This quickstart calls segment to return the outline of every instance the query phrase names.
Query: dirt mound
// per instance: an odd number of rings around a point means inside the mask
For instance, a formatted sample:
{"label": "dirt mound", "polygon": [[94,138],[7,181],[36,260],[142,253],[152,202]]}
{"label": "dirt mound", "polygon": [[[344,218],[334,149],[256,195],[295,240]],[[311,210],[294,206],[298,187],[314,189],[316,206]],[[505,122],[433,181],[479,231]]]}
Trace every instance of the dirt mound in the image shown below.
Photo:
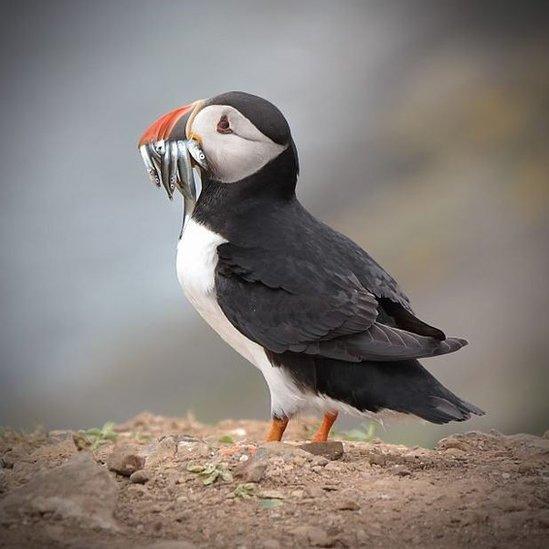
{"label": "dirt mound", "polygon": [[414,546],[429,547],[494,546],[549,547],[549,437],[472,432],[442,439],[434,450],[384,444],[377,440],[306,444],[314,425],[305,419],[288,429],[288,443],[259,443],[268,425],[255,421],[224,421],[210,427],[189,418],[167,418],[143,413],[128,422],[78,433],[57,431],[24,435],[7,430],[0,439],[0,547],[149,547],[159,549],[202,547],[240,547],[274,549],[284,547],[389,547]]}

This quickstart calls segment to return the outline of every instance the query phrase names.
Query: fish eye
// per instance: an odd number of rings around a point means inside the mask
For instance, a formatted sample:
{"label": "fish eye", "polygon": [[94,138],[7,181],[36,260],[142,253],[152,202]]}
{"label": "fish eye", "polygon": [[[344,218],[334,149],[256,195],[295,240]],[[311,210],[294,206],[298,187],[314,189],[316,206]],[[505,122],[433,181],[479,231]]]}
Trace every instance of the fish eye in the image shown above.
{"label": "fish eye", "polygon": [[217,132],[222,134],[226,134],[233,133],[231,127],[230,129],[230,124],[226,115],[222,115],[217,125]]}

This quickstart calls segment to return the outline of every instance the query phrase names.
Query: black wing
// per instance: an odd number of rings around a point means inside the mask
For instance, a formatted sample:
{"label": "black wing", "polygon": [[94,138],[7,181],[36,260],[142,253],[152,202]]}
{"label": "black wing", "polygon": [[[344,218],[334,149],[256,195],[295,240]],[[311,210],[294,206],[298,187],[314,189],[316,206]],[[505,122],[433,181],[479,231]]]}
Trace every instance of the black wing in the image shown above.
{"label": "black wing", "polygon": [[[318,243],[318,231],[315,238],[303,239],[299,254],[292,245],[267,250],[257,247],[244,247],[226,243],[218,247],[218,262],[216,270],[216,288],[218,301],[224,313],[239,331],[255,342],[276,353],[291,351],[319,355],[346,361],[359,362],[366,360],[398,360],[438,355],[454,351],[466,344],[465,340],[453,339],[440,340],[408,331],[376,321],[381,308],[378,300],[349,266],[349,253],[338,260],[339,248],[327,246],[325,240]],[[405,302],[392,301],[410,318],[415,318],[408,308]],[[376,287],[380,294],[389,292],[379,280]],[[416,319],[419,325],[440,332]]]}
{"label": "black wing", "polygon": [[363,287],[352,272],[339,272],[329,271],[302,258],[273,256],[273,252],[256,248],[242,248],[225,242],[217,248],[219,260],[216,271],[216,287],[219,304],[231,322],[248,337],[275,352],[284,352],[302,344],[365,331],[373,324],[377,316],[377,299]]}
{"label": "black wing", "polygon": [[306,210],[302,209],[301,215],[297,216],[300,220],[300,224],[313,228],[312,233],[322,242],[321,247],[329,251],[332,258],[332,262],[341,265],[346,265],[355,273],[362,285],[374,294],[378,300],[379,306],[379,313],[378,322],[423,336],[430,337],[440,340],[446,340],[444,332],[422,321],[414,315],[409,299],[393,277],[378,264],[368,253],[347,237],[325,225],[309,214]]}

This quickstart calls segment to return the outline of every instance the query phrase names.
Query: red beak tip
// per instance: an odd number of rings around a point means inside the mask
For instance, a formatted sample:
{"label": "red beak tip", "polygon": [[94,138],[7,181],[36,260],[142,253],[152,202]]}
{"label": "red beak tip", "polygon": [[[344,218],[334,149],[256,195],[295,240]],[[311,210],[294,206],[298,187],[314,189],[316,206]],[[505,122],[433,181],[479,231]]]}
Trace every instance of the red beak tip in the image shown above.
{"label": "red beak tip", "polygon": [[181,117],[188,112],[194,107],[194,103],[174,110],[160,117],[153,122],[142,135],[139,141],[139,148],[143,145],[163,139],[168,139],[174,127]]}

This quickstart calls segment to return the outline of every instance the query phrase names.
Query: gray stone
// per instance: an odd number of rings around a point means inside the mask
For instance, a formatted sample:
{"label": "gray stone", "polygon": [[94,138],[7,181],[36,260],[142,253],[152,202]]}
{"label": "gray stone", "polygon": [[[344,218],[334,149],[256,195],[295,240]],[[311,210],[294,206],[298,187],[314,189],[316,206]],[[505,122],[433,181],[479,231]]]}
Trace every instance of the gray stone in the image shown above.
{"label": "gray stone", "polygon": [[411,470],[402,465],[396,464],[398,465],[393,466],[391,470],[396,476],[404,477],[412,475],[411,474]]}
{"label": "gray stone", "polygon": [[178,447],[178,443],[173,436],[164,436],[159,440],[154,453],[158,455],[159,457],[172,458],[175,456]]}
{"label": "gray stone", "polygon": [[312,442],[301,445],[300,448],[305,451],[316,456],[321,456],[331,461],[339,459],[344,455],[344,448],[341,441],[328,441],[326,442]]}
{"label": "gray stone", "polygon": [[123,476],[129,477],[136,471],[144,468],[146,458],[138,453],[140,449],[130,445],[115,445],[111,453],[107,458],[106,462],[109,469]]}
{"label": "gray stone", "polygon": [[100,467],[86,451],[71,457],[68,462],[49,471],[36,474],[28,483],[8,494],[0,505],[0,515],[8,516],[15,520],[26,520],[25,516],[50,514],[59,519],[76,521],[81,528],[97,528],[115,531],[120,530],[113,516],[117,495],[117,484],[104,468]]}
{"label": "gray stone", "polygon": [[264,478],[266,471],[267,467],[267,463],[264,461],[256,461],[254,458],[245,469],[244,472],[244,477],[247,482],[253,482],[258,483]]}
{"label": "gray stone", "polygon": [[297,446],[281,442],[268,442],[258,448],[254,457],[257,459],[274,456],[281,456],[284,458],[294,458],[298,456],[306,459],[310,459],[310,455],[301,448]]}
{"label": "gray stone", "polygon": [[462,451],[466,451],[469,449],[470,445],[467,440],[465,440],[461,436],[451,435],[442,439],[436,444],[435,449],[439,451],[447,451],[452,449],[456,449]]}
{"label": "gray stone", "polygon": [[130,475],[130,482],[134,483],[135,484],[144,484],[150,480],[150,473],[147,471],[142,469],[134,472]]}
{"label": "gray stone", "polygon": [[[247,482],[261,482],[265,477],[269,462],[279,461],[282,469],[287,470],[295,464],[294,460],[300,460],[303,466],[307,461],[312,459],[312,456],[298,447],[293,445],[280,442],[271,442],[257,448],[254,456],[246,462],[241,465],[237,475],[241,477]],[[282,464],[287,463],[287,466]]]}
{"label": "gray stone", "polygon": [[367,452],[365,457],[371,465],[385,466],[387,463],[387,456],[383,454],[376,451],[370,451],[368,452]]}

